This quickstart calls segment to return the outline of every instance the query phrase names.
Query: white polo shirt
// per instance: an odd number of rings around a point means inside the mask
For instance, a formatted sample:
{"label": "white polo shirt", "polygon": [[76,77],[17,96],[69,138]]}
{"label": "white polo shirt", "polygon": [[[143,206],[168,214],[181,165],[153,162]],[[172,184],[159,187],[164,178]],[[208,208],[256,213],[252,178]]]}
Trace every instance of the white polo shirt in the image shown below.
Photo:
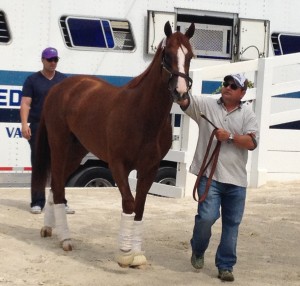
{"label": "white polo shirt", "polygon": [[[214,128],[211,124],[201,117],[201,112],[212,122],[218,127],[226,130],[233,134],[237,134],[242,135],[251,133],[255,134],[257,141],[258,139],[258,126],[255,114],[254,113],[249,105],[242,104],[236,109],[228,113],[220,98],[219,100],[208,96],[190,96],[190,104],[184,112],[194,120],[195,120],[199,128],[199,134],[198,141],[193,160],[190,169],[191,173],[198,175],[207,147],[211,134]],[[223,141],[221,147],[217,165],[212,179],[222,183],[234,184],[238,186],[247,187],[247,176],[246,167],[248,156],[248,150],[235,146],[235,144]],[[213,143],[211,149],[211,154],[218,140],[214,137]],[[209,176],[211,168],[211,163],[204,175]]]}

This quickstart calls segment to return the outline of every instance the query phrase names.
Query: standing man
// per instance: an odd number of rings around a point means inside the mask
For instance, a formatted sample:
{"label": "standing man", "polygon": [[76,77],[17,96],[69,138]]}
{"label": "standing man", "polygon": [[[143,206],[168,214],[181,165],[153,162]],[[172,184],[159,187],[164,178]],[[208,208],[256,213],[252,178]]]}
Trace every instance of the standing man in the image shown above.
{"label": "standing man", "polygon": [[[192,253],[191,262],[194,268],[201,269],[204,265],[204,255],[210,240],[212,226],[221,214],[222,226],[221,239],[215,255],[215,264],[218,269],[218,278],[223,281],[234,281],[233,268],[237,260],[236,249],[239,226],[243,216],[245,204],[247,181],[246,165],[248,157],[248,150],[253,150],[257,147],[258,129],[258,124],[254,113],[248,105],[242,104],[241,100],[246,93],[248,81],[242,74],[225,76],[221,92],[221,98],[217,99],[201,96],[191,96],[178,102],[185,113],[195,120],[199,128],[199,135],[198,142],[191,168],[193,174],[197,175],[201,166],[212,131],[215,128],[200,116],[204,115],[218,127],[213,143],[214,145],[221,140],[221,146],[218,161],[206,199],[199,204],[191,240]],[[211,167],[209,167],[201,178],[198,188],[198,194],[200,198],[204,193]]]}
{"label": "standing man", "polygon": [[[31,164],[33,164],[35,159],[35,147],[36,135],[38,128],[43,105],[46,96],[51,87],[52,87],[67,77],[56,70],[57,64],[59,60],[58,53],[55,48],[49,47],[42,51],[41,60],[43,65],[43,69],[27,77],[23,86],[20,113],[22,128],[22,136],[29,141],[31,152]],[[40,214],[45,204],[45,192],[34,192],[31,188],[31,213],[36,214]],[[71,214],[75,213],[75,211],[69,208],[65,199],[66,209],[66,213]]]}

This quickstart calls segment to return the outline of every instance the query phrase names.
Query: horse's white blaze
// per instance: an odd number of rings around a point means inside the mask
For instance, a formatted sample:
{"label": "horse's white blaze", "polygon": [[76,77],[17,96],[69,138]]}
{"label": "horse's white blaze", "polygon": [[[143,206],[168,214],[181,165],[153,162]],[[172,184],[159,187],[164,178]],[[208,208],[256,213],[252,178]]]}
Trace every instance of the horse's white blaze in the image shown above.
{"label": "horse's white blaze", "polygon": [[[179,48],[177,52],[178,62],[178,68],[179,72],[184,73],[185,73],[184,67],[185,59],[185,55],[186,55],[188,51],[187,48],[182,45]],[[183,94],[187,92],[188,90],[187,82],[186,81],[183,77],[179,76],[178,78],[177,87],[176,89],[179,94]]]}

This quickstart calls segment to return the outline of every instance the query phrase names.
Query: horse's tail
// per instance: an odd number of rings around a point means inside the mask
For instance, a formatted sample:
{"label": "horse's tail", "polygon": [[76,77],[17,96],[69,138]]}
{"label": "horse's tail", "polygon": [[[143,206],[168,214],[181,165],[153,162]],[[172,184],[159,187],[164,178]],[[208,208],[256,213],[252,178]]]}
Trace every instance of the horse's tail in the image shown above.
{"label": "horse's tail", "polygon": [[45,193],[45,189],[48,177],[49,177],[51,164],[50,151],[46,126],[44,117],[42,116],[37,133],[36,142],[36,152],[34,161],[32,165],[31,187],[33,193],[38,193],[40,194],[36,196],[39,197],[41,192]]}

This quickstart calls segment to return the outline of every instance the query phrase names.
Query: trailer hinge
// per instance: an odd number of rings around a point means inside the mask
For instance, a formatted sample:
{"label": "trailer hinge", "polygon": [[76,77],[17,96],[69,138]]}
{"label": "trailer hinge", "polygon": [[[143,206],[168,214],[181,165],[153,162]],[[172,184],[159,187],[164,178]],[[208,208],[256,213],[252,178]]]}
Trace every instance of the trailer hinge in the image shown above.
{"label": "trailer hinge", "polygon": [[239,27],[237,23],[234,27],[234,35],[237,36],[238,36]]}
{"label": "trailer hinge", "polygon": [[237,44],[234,44],[233,47],[233,54],[236,55],[237,55],[238,51],[238,47]]}

